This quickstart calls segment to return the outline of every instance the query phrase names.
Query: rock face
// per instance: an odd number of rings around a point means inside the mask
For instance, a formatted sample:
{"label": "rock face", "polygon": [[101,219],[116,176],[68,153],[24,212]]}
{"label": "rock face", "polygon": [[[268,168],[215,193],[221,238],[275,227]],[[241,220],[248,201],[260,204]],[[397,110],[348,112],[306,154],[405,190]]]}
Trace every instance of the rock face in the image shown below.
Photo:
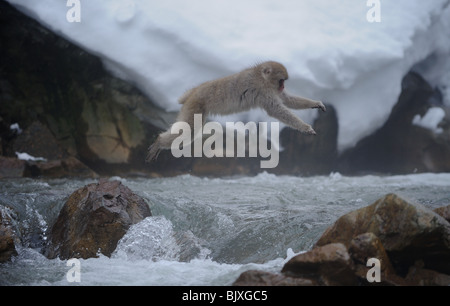
{"label": "rock face", "polygon": [[0,263],[5,262],[10,260],[12,256],[17,255],[17,252],[15,248],[15,237],[10,225],[10,221],[8,217],[4,215],[0,208]]}
{"label": "rock face", "polygon": [[317,283],[325,285],[356,285],[356,278],[353,272],[354,269],[352,261],[346,247],[340,243],[333,243],[324,246],[315,248],[309,252],[304,253],[296,256],[285,264],[281,272],[289,276],[294,276],[302,278],[317,278]]}
{"label": "rock face", "polygon": [[[394,194],[388,194],[371,205],[351,212],[341,217],[325,231],[310,251],[297,255],[287,262],[280,273],[276,274],[257,271],[249,271],[236,281],[235,285],[363,285],[377,284],[384,285],[450,285],[450,223],[436,213],[418,204],[408,202]],[[379,262],[378,271],[380,282],[368,282],[371,267],[376,267],[377,263],[369,265],[369,260],[375,259]]]}
{"label": "rock face", "polygon": [[131,225],[136,223],[151,215],[148,204],[140,197],[118,181],[108,181],[102,180],[98,183],[90,184],[74,192],[66,202],[50,232],[50,243],[45,252],[46,256],[50,258],[60,257],[61,259],[74,258],[84,258],[97,257],[98,252],[108,256],[115,250],[117,243]]}
{"label": "rock face", "polygon": [[[0,4],[0,40],[1,44],[0,57],[8,60],[2,61],[2,72],[0,76],[0,117],[3,122],[1,147],[3,155],[13,157],[16,150],[52,160],[60,160],[72,155],[98,173],[110,172],[125,168],[129,171],[137,171],[145,167],[144,160],[149,143],[159,130],[167,126],[171,116],[156,107],[134,87],[121,80],[110,75],[103,66],[101,60],[53,33],[35,21],[22,14],[4,0]],[[9,126],[17,122],[24,131],[21,135],[12,135],[8,132]]]}
{"label": "rock face", "polygon": [[441,216],[449,222],[450,222],[450,205],[447,206],[438,208],[433,211],[435,212]]}
{"label": "rock face", "polygon": [[37,162],[27,161],[24,176],[27,177],[40,177],[55,178],[72,177],[95,178],[99,175],[89,168],[84,164],[74,157],[70,156],[63,159],[58,160],[54,160],[43,162]]}
{"label": "rock face", "polygon": [[46,161],[28,161],[20,160],[15,157],[6,157],[0,156],[0,178],[27,177],[46,177],[51,178],[74,177],[94,178],[99,176],[83,163],[73,156],[70,156],[59,144],[47,127],[38,121],[34,121],[31,125],[24,129],[23,132],[12,138],[12,145],[6,149],[8,155],[16,156],[16,152],[21,153],[27,153],[35,157],[43,158]]}
{"label": "rock face", "polygon": [[47,160],[59,160],[68,157],[68,155],[60,145],[48,128],[37,120],[32,122],[32,123],[13,139],[11,147],[7,148],[7,154],[13,156],[18,152],[22,153],[25,152],[35,157],[41,157]]}
{"label": "rock face", "polygon": [[442,104],[442,99],[439,92],[435,90],[418,74],[411,72],[404,77],[402,84],[402,92],[397,103],[392,110],[390,115],[385,124],[373,134],[359,141],[355,147],[348,150],[341,155],[337,162],[337,171],[344,173],[365,173],[369,172],[390,173],[437,172],[450,172],[450,126],[447,118],[441,124],[443,132],[437,135],[433,131],[412,124],[413,120],[416,115],[424,116],[430,107],[437,106],[443,108],[449,117],[450,110]]}
{"label": "rock face", "polygon": [[12,157],[8,157],[0,156],[0,178],[12,178],[23,177],[25,173],[26,163],[25,161]]}
{"label": "rock face", "polygon": [[256,270],[249,270],[242,273],[239,277],[233,284],[235,286],[315,286],[319,284],[316,281],[297,277],[291,277],[279,274]]}
{"label": "rock face", "polygon": [[389,194],[367,207],[348,213],[337,220],[334,225],[326,230],[314,246],[321,246],[331,243],[339,242],[349,247],[353,238],[360,234],[371,232],[379,238],[394,264],[401,273],[406,273],[408,268],[418,259],[423,259],[426,268],[435,268],[450,275],[450,224],[437,214],[421,205],[408,202],[394,194]]}
{"label": "rock face", "polygon": [[280,138],[280,145],[285,149],[280,154],[280,165],[272,171],[278,174],[292,174],[292,173],[305,175],[320,174],[328,174],[335,170],[338,154],[337,146],[338,124],[337,114],[333,106],[326,104],[327,111],[325,113],[320,111],[317,118],[313,124],[313,128],[318,134],[314,136],[305,135],[291,128],[285,128],[281,131]]}

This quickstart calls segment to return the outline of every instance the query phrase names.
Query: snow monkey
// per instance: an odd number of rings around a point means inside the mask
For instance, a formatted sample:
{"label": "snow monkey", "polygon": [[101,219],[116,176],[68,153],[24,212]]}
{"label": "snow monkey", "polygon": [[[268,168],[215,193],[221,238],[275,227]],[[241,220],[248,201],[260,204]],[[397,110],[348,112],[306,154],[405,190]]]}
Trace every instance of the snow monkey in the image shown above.
{"label": "snow monkey", "polygon": [[[290,95],[284,90],[284,83],[288,78],[288,72],[282,64],[272,61],[267,61],[232,75],[215,80],[206,82],[188,91],[180,97],[179,103],[183,105],[177,117],[177,122],[187,122],[193,131],[194,114],[201,114],[204,122],[207,115],[226,115],[244,111],[259,107],[264,109],[268,115],[301,132],[307,134],[315,135],[316,133],[311,126],[303,121],[291,112],[288,108],[297,109],[319,108],[326,112],[325,106],[322,102]],[[179,134],[172,134],[170,129],[158,135],[156,141],[148,148],[147,163],[156,159],[162,149],[170,149],[173,140],[177,138]]]}

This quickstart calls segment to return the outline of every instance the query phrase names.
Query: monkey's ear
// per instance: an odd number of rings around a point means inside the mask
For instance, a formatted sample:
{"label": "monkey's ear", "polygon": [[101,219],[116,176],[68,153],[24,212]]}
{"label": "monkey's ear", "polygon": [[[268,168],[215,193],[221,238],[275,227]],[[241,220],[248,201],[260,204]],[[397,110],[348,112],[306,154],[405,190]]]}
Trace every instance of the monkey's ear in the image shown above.
{"label": "monkey's ear", "polygon": [[272,68],[270,66],[267,66],[263,67],[262,71],[262,75],[265,80],[268,80],[270,75],[272,72]]}
{"label": "monkey's ear", "polygon": [[263,70],[264,75],[268,75],[272,73],[272,68],[270,67],[264,67]]}

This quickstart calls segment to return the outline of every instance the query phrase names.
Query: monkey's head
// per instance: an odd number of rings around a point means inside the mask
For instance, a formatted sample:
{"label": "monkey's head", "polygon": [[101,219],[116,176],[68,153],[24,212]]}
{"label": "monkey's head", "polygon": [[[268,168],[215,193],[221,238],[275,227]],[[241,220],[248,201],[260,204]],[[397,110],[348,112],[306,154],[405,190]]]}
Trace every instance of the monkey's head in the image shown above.
{"label": "monkey's head", "polygon": [[281,64],[277,62],[270,61],[264,63],[260,65],[261,67],[261,71],[263,78],[267,81],[267,85],[277,90],[281,93],[284,88],[284,81],[288,79],[288,74],[286,68]]}

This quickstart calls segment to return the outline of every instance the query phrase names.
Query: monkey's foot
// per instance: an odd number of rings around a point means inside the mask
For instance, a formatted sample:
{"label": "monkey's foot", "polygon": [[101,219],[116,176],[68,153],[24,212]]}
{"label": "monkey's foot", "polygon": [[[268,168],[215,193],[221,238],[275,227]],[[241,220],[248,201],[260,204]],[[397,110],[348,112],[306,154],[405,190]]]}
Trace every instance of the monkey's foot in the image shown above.
{"label": "monkey's foot", "polygon": [[149,163],[156,160],[158,157],[161,151],[161,150],[157,144],[155,143],[148,148],[148,153],[145,161],[148,163]]}
{"label": "monkey's foot", "polygon": [[311,108],[315,109],[315,108],[319,109],[319,108],[324,112],[326,112],[326,108],[324,104],[320,101],[318,101],[317,105]]}

